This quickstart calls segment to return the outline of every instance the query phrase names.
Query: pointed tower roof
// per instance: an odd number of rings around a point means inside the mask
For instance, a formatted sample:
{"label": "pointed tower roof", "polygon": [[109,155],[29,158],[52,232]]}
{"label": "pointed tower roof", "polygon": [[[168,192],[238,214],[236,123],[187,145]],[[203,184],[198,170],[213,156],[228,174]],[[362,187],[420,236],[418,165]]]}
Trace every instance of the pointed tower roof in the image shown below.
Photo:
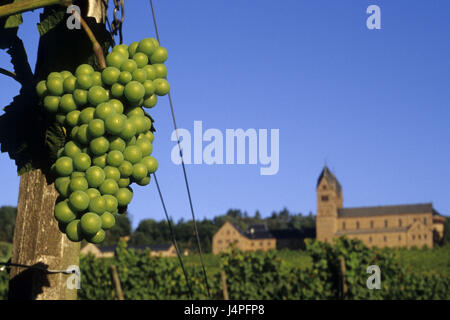
{"label": "pointed tower roof", "polygon": [[342,188],[338,180],[337,179],[327,166],[325,165],[318,179],[317,183],[316,188],[318,187],[322,179],[325,178],[328,182],[330,185],[334,185],[336,186],[336,190],[338,194],[342,192],[341,191]]}

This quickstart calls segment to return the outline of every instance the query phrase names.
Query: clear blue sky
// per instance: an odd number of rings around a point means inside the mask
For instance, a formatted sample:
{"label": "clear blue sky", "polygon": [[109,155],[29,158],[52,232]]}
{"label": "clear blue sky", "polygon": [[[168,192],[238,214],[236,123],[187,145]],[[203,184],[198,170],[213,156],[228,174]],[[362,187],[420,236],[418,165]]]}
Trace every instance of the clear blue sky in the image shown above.
{"label": "clear blue sky", "polygon": [[[155,0],[162,43],[169,51],[168,70],[179,127],[193,130],[194,120],[203,120],[203,128],[231,129],[244,128],[280,128],[280,169],[277,175],[261,176],[256,165],[188,165],[187,169],[196,213],[199,219],[225,213],[230,208],[239,208],[252,214],[258,209],[264,217],[286,206],[292,213],[316,211],[315,185],[326,158],[328,164],[343,185],[345,207],[432,202],[440,213],[450,215],[450,37],[450,1],[321,1],[285,0],[281,1],[221,0],[169,1]],[[173,129],[167,98],[163,98],[152,112],[157,130],[153,153],[161,163],[157,173],[171,215],[176,219],[191,219],[181,167],[171,164],[170,153],[175,144],[170,138]],[[148,1],[126,1],[124,36],[125,44],[154,35]],[[135,197],[129,208],[135,225],[143,218],[164,219],[164,214],[153,182],[147,187],[135,187]],[[0,205],[16,205],[19,181],[14,163],[4,153],[0,157]],[[38,34],[35,26],[39,12],[25,14],[25,22],[19,30],[34,66]],[[0,76],[0,105],[6,105],[20,88],[10,79]],[[381,30],[367,30],[366,25],[366,9],[371,3],[381,7]],[[0,66],[10,68],[9,59],[5,52],[0,52]]]}

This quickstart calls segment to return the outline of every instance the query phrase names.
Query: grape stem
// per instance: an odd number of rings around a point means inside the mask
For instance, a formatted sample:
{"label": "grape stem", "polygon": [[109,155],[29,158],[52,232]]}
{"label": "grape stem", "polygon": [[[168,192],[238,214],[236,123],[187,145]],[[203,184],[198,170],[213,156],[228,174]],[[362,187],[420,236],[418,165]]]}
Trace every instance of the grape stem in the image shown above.
{"label": "grape stem", "polygon": [[0,68],[0,74],[2,74],[10,77],[17,81],[18,81],[17,79],[17,75],[13,72],[10,71],[3,68]]}
{"label": "grape stem", "polygon": [[79,20],[82,27],[86,33],[92,43],[93,49],[94,52],[96,56],[101,70],[105,69],[106,67],[106,63],[104,55],[102,48],[95,37],[92,31],[89,27],[85,20],[79,15],[77,11],[73,10],[72,12],[78,20]]}
{"label": "grape stem", "polygon": [[3,17],[12,15],[27,11],[28,11],[43,7],[61,4],[59,5],[68,6],[73,2],[70,0],[21,0],[23,1],[18,1],[6,5],[0,6],[0,17]]}

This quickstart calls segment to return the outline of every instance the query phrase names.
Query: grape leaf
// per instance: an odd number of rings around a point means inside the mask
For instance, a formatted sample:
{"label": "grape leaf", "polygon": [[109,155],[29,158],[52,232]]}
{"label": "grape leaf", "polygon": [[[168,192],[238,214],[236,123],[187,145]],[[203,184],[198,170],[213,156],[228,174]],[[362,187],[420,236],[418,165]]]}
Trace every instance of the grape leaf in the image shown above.
{"label": "grape leaf", "polygon": [[52,119],[53,121],[47,126],[45,136],[45,147],[47,151],[48,159],[50,163],[54,163],[57,159],[57,151],[63,147],[66,141],[66,137],[62,128],[61,125]]}
{"label": "grape leaf", "polygon": [[[10,158],[15,160],[19,175],[31,170],[39,168],[47,171],[55,160],[58,150],[64,146],[66,138],[62,128],[56,121],[54,116],[49,116],[40,105],[34,88],[37,81],[45,79],[50,72],[67,70],[74,72],[77,66],[83,63],[88,63],[95,66],[96,62],[91,43],[83,30],[69,30],[65,23],[65,8],[58,6],[54,7],[46,7],[41,15],[41,20],[38,25],[38,29],[41,35],[39,45],[36,68],[34,76],[28,64],[22,63],[27,61],[25,51],[15,29],[8,29],[10,38],[7,42],[0,36],[0,45],[5,44],[12,58],[16,73],[23,74],[22,88],[19,95],[14,98],[10,105],[5,108],[5,113],[0,116],[0,151],[9,153]],[[106,53],[112,42],[112,37],[106,30],[104,25],[95,23],[95,19],[85,18],[88,24]],[[20,52],[15,54],[11,48],[11,43],[22,46],[12,46]],[[0,29],[0,34],[7,29]]]}
{"label": "grape leaf", "polygon": [[30,106],[34,103],[31,99],[32,95],[26,87],[22,87],[20,94],[16,96],[10,104],[4,108],[5,113],[0,116],[0,138],[1,152],[8,152],[10,158],[15,160],[18,171],[23,173],[27,171],[38,167],[38,160],[34,155],[39,153],[39,145],[42,145],[38,128],[37,115]]}
{"label": "grape leaf", "polygon": [[65,14],[65,10],[61,10],[61,7],[57,6],[58,7],[51,6],[53,7],[47,7],[41,15],[40,13],[40,23],[37,24],[37,28],[41,36],[42,36],[48,32],[53,28],[59,24],[64,18]]}
{"label": "grape leaf", "polygon": [[27,54],[25,48],[21,39],[16,35],[11,41],[9,48],[7,52],[11,57],[11,62],[14,68],[14,72],[16,73],[16,80],[23,85],[27,84],[27,82],[30,86],[33,81],[33,73],[29,64]]}
{"label": "grape leaf", "polygon": [[[17,28],[23,21],[22,15],[20,13],[16,14],[5,17],[0,18],[0,29]],[[17,0],[0,0],[0,6],[13,3],[19,1]]]}
{"label": "grape leaf", "polygon": [[0,116],[0,152],[8,152],[10,158],[16,161],[18,173],[20,175],[26,172],[37,168],[46,169],[56,160],[57,151],[64,146],[65,140],[65,135],[61,127],[55,120],[54,116],[48,116],[37,102],[33,87],[27,86],[23,86],[20,92],[7,107],[4,108],[5,113]]}
{"label": "grape leaf", "polygon": [[[4,17],[0,18],[0,49],[7,49],[10,45],[13,40],[17,35],[18,27],[23,21],[21,14],[11,15],[12,16]],[[18,0],[0,0],[0,6],[9,4]]]}

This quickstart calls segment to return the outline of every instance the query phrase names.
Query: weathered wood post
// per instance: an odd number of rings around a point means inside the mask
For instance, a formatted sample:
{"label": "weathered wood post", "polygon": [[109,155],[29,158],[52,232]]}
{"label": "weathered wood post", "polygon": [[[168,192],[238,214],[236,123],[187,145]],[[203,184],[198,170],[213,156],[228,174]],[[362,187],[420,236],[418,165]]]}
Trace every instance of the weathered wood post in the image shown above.
{"label": "weathered wood post", "polygon": [[346,271],[346,269],[345,260],[343,256],[340,256],[339,259],[339,273],[340,277],[339,282],[339,296],[340,294],[339,298],[342,300],[345,300],[346,298],[348,289],[345,277]]}
{"label": "weathered wood post", "polygon": [[223,295],[224,300],[229,300],[228,288],[227,286],[226,275],[225,271],[222,270],[220,273],[221,273],[221,281],[222,285]]}
{"label": "weathered wood post", "polygon": [[[41,170],[35,170],[24,174],[21,178],[19,192],[18,210],[15,227],[11,262],[26,265],[38,265],[52,269],[66,269],[71,265],[79,266],[79,256],[80,244],[69,241],[66,236],[59,231],[58,225],[53,215],[55,200],[59,196],[52,183],[48,184],[44,175]],[[66,284],[68,274],[47,274],[43,271],[12,267],[10,275],[9,299],[40,299],[44,300],[67,299],[77,299],[76,289],[69,289]]]}
{"label": "weathered wood post", "polygon": [[[54,218],[54,208],[58,193],[40,168],[26,173],[21,176],[19,192],[18,209],[14,234],[11,263],[35,266],[55,270],[65,270],[72,265],[79,266],[79,260],[80,244],[71,242],[65,235],[60,232],[57,222]],[[67,281],[70,275],[61,273],[49,274],[43,271],[18,267],[11,267],[10,275],[9,294],[9,299],[36,299],[40,300],[55,299],[77,299],[77,289],[67,287]],[[65,21],[62,21],[59,26],[60,30],[49,33],[40,39],[38,58],[35,77],[47,74],[51,71],[63,71],[58,69],[64,66],[73,66],[86,59],[93,52],[78,52],[83,47],[79,42],[81,30],[76,30],[70,33],[65,26]],[[78,1],[81,8],[82,16],[95,18],[98,24],[104,24],[105,20],[106,10],[102,0],[91,0],[87,1]],[[65,37],[61,37],[61,31],[66,32]]]}
{"label": "weathered wood post", "polygon": [[115,265],[111,265],[111,269],[113,281],[115,288],[116,293],[118,300],[124,300],[124,297],[120,282],[120,279],[118,273],[117,268]]}

